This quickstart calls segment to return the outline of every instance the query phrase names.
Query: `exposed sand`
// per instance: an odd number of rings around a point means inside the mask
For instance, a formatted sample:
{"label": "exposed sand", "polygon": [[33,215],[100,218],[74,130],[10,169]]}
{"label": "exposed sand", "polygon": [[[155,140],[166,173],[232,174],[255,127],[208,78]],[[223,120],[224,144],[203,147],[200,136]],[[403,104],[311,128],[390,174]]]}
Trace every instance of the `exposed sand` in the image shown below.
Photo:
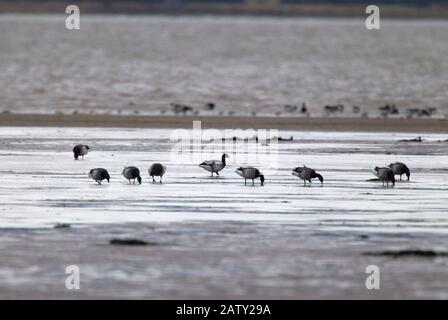
{"label": "exposed sand", "polygon": [[93,115],[81,114],[25,114],[3,113],[0,116],[0,126],[37,126],[60,127],[114,127],[123,128],[127,127],[134,128],[192,128],[192,121],[202,121],[202,128],[239,128],[309,130],[332,131],[374,131],[397,132],[448,132],[448,119],[440,119],[412,118],[409,119],[391,118],[386,119],[378,118],[332,117],[262,117],[226,116],[170,116],[148,115],[115,115],[97,114]]}
{"label": "exposed sand", "polygon": [[[397,299],[448,298],[447,285],[448,277],[447,258],[398,258],[363,255],[367,251],[378,251],[389,248],[422,246],[425,242],[424,235],[415,238],[412,234],[376,234],[368,238],[352,232],[327,232],[314,230],[308,226],[287,224],[226,222],[189,222],[191,223],[105,225],[65,229],[1,230],[0,243],[0,299],[98,299],[102,298],[117,299],[315,299]],[[366,290],[366,266],[374,264],[380,267],[380,277],[381,285],[379,290]],[[77,265],[80,269],[80,290],[66,290],[65,285],[67,265]],[[109,244],[110,238],[135,236],[155,244],[147,246],[118,246]],[[444,246],[446,235],[431,239],[431,246]]]}

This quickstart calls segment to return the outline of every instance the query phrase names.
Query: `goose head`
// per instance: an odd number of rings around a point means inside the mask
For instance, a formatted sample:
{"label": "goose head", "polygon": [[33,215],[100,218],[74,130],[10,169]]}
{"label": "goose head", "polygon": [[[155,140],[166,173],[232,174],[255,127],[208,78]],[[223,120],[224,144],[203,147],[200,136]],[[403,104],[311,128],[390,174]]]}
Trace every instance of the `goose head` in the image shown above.
{"label": "goose head", "polygon": [[409,170],[410,169],[406,170],[405,174],[406,174],[408,180],[410,180],[410,175],[411,175]]}

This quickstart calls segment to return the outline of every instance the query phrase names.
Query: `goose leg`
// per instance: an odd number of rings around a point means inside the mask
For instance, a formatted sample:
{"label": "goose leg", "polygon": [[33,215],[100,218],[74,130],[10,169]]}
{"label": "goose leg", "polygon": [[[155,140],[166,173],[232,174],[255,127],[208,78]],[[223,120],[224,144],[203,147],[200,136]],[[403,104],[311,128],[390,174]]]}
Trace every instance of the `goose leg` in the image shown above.
{"label": "goose leg", "polygon": [[245,179],[245,186],[247,186],[247,179]]}
{"label": "goose leg", "polygon": [[254,186],[254,179],[252,179],[252,186]]}
{"label": "goose leg", "polygon": [[153,182],[153,183],[156,182],[154,176],[152,176]]}
{"label": "goose leg", "polygon": [[402,175],[400,175],[400,181],[402,181]]}
{"label": "goose leg", "polygon": [[304,180],[304,186],[306,186],[306,180],[304,178],[303,182]]}
{"label": "goose leg", "polygon": [[213,172],[212,170],[211,175],[213,178]]}
{"label": "goose leg", "polygon": [[214,172],[217,173],[215,174],[219,176],[219,173],[218,172]]}
{"label": "goose leg", "polygon": [[97,180],[96,182],[100,185],[101,185],[101,181]]}

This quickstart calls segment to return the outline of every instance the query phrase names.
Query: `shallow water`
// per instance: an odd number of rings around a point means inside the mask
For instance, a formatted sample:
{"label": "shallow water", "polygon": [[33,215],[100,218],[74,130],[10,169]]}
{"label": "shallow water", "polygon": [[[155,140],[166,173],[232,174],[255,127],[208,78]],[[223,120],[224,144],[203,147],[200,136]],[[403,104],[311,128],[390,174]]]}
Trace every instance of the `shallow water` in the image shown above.
{"label": "shallow water", "polygon": [[159,113],[162,109],[171,113],[170,102],[187,103],[204,113],[203,104],[210,101],[217,102],[217,112],[243,114],[257,113],[272,114],[283,110],[283,105],[307,103],[313,114],[320,114],[324,105],[341,103],[350,108],[356,104],[369,113],[385,103],[396,103],[399,108],[418,107],[435,107],[441,109],[437,116],[446,114],[448,62],[448,21],[392,20],[382,17],[382,31],[368,31],[364,26],[364,19],[342,19],[215,17],[111,16],[82,16],[81,30],[72,32],[65,30],[65,15],[56,15],[0,15],[0,88],[1,110],[20,112],[88,111],[115,113]]}
{"label": "shallow water", "polygon": [[[207,146],[214,145],[215,158],[225,150],[230,156],[228,165],[218,177],[211,178],[207,172],[197,166],[198,161],[180,163],[169,155],[174,143],[170,141],[171,129],[124,129],[1,127],[0,132],[0,231],[0,298],[144,298],[197,299],[212,298],[235,299],[364,298],[447,298],[447,257],[430,259],[413,257],[401,259],[377,256],[365,256],[366,252],[407,249],[446,251],[448,227],[447,205],[448,167],[448,135],[425,134],[421,143],[397,142],[403,139],[413,138],[419,134],[364,133],[280,131],[280,137],[293,136],[294,141],[278,142],[278,163],[260,162],[256,164],[266,176],[266,185],[246,186],[234,170],[240,163],[242,147],[232,142],[223,145],[206,142],[201,157],[209,158]],[[406,162],[412,170],[411,181],[398,182],[395,188],[383,188],[380,183],[366,181],[374,177],[370,169],[377,165],[384,165],[397,160]],[[324,186],[314,182],[311,187],[303,187],[302,182],[290,174],[291,168],[303,164],[316,168],[325,178]],[[74,264],[81,269],[81,291],[68,291],[65,287],[65,267]],[[365,267],[372,264],[381,267],[381,290],[366,290],[365,285]],[[155,161],[165,162],[168,168],[163,184],[152,183],[145,170]],[[120,174],[124,165],[136,165],[143,171],[143,185],[130,185]],[[87,177],[88,171],[94,167],[106,167],[111,174],[111,182],[98,185]],[[128,237],[143,239],[154,244],[146,247],[110,246],[109,239]],[[74,143],[88,143],[93,149],[84,160],[74,161],[71,150]],[[66,229],[52,229],[56,223],[69,223],[73,227]]]}
{"label": "shallow water", "polygon": [[[223,144],[224,150],[220,149],[213,143],[204,143],[203,153],[196,159],[187,160],[172,158],[170,152],[175,143],[170,140],[171,129],[1,128],[0,133],[0,156],[2,184],[0,188],[1,214],[0,227],[30,228],[51,227],[56,223],[90,224],[95,223],[156,222],[199,220],[285,222],[296,224],[307,224],[319,230],[374,232],[420,232],[432,234],[448,232],[447,199],[446,193],[448,182],[448,142],[437,142],[446,139],[446,135],[426,134],[422,143],[397,142],[402,139],[413,138],[418,134],[301,132],[279,132],[282,137],[294,136],[294,141],[278,142],[278,162],[268,162],[271,158],[261,159],[257,165],[267,178],[264,188],[256,181],[255,186],[244,186],[244,180],[233,171],[240,165],[235,159],[243,159],[241,142]],[[399,181],[394,188],[385,188],[378,182],[366,181],[373,178],[372,169],[395,161],[403,161],[412,169],[411,181]],[[324,186],[317,181],[306,187],[290,172],[298,164],[313,167],[325,177]],[[202,160],[219,157],[225,150],[230,156],[227,166],[218,177],[210,177],[209,173],[197,166]],[[152,162],[163,162],[168,168],[163,184],[153,183],[148,176],[147,170]],[[121,175],[122,167],[134,164],[142,170],[143,185],[130,184]],[[96,184],[88,176],[89,169],[103,166],[111,174],[111,183]],[[81,141],[91,146],[92,150],[83,160],[74,161],[71,150],[74,144]],[[209,155],[206,147],[214,144],[214,154]]]}

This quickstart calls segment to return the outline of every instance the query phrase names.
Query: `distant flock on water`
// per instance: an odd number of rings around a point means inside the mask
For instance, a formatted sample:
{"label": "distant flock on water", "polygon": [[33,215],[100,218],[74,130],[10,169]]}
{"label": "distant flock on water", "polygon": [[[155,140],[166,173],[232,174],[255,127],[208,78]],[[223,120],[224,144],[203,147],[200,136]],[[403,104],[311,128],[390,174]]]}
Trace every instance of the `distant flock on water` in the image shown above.
{"label": "distant flock on water", "polygon": [[[396,104],[389,104],[389,103],[376,108],[376,112],[372,110],[374,115],[376,114],[383,118],[387,118],[390,116],[410,118],[430,118],[437,114],[438,110],[434,107],[412,108],[401,109],[396,106]],[[330,104],[322,107],[323,115],[329,116],[346,114],[359,115],[363,117],[369,117],[369,113],[359,106],[349,106],[342,104]],[[309,117],[311,114],[311,109],[305,102],[300,105],[294,104],[285,104],[282,109],[275,111],[276,116],[296,114]],[[198,115],[201,111],[201,107],[178,103],[171,103],[170,105],[174,114],[179,115]],[[202,107],[207,111],[216,111],[218,108],[217,104],[213,102],[208,102]],[[235,115],[235,111],[228,111],[227,115],[231,116]],[[218,111],[218,115],[225,115],[224,111]],[[258,113],[252,111],[252,116],[254,116]],[[163,115],[167,110],[162,110]],[[448,115],[444,115],[446,119]]]}
{"label": "distant flock on water", "polygon": [[[404,174],[409,182],[410,178],[410,170],[406,164],[399,162],[395,162],[386,167],[374,167],[374,173],[379,181],[385,185],[389,186],[389,182],[394,187],[396,181],[395,176],[399,175],[401,181]],[[305,187],[307,182],[311,183],[311,179],[318,179],[323,186],[324,180],[323,176],[315,170],[304,165],[305,166],[297,167],[292,170],[292,174],[302,180]],[[255,179],[259,179],[262,187],[264,184],[265,178],[259,169],[252,167],[238,167],[235,172],[245,180],[245,185],[247,185],[247,180],[252,180],[252,186],[255,182]],[[199,164],[200,167],[211,173],[211,177],[215,174],[219,176],[219,174],[226,166],[226,159],[230,157],[226,154],[223,154],[220,160],[206,160]],[[124,168],[122,172],[123,177],[131,183],[142,183],[142,179],[138,167],[130,166]],[[159,183],[162,183],[162,179],[167,170],[166,166],[160,163],[153,163],[147,171],[153,182],[156,182],[155,177],[159,177]],[[110,182],[110,176],[107,170],[103,168],[95,168],[90,170],[89,177],[100,185],[104,179]],[[80,144],[73,147],[74,158],[76,160],[87,155],[90,149],[87,145]]]}

